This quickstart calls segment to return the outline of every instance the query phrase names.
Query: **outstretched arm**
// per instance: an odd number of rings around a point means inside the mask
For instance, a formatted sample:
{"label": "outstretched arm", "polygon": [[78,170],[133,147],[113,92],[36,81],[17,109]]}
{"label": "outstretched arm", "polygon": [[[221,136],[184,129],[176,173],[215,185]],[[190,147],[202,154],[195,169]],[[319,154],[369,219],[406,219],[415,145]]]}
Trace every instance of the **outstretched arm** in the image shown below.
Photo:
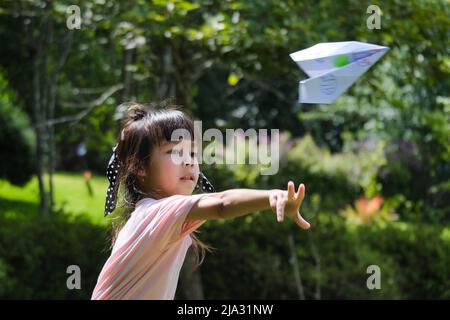
{"label": "outstretched arm", "polygon": [[197,202],[191,209],[185,221],[202,220],[231,219],[258,211],[270,209],[277,214],[277,221],[282,222],[285,214],[303,229],[308,229],[310,225],[300,214],[299,210],[303,199],[305,195],[305,187],[301,183],[296,194],[294,191],[294,183],[290,181],[288,184],[287,191],[277,189],[267,190],[243,189],[233,189],[217,193],[208,194]]}

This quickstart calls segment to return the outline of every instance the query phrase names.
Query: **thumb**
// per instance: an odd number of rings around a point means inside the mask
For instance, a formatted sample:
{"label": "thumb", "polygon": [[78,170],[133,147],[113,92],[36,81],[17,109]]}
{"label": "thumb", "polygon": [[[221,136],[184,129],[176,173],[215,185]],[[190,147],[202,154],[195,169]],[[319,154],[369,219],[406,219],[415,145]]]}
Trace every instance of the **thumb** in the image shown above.
{"label": "thumb", "polygon": [[310,223],[305,220],[300,214],[299,212],[297,215],[298,216],[297,221],[296,220],[298,226],[303,229],[306,230],[307,230],[311,227]]}

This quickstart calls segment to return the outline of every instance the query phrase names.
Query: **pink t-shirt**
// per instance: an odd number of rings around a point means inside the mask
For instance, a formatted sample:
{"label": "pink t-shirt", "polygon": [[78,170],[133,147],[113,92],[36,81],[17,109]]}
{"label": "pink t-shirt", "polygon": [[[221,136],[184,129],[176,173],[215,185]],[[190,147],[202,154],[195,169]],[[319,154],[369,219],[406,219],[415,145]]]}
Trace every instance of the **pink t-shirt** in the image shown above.
{"label": "pink t-shirt", "polygon": [[110,256],[103,267],[92,295],[91,299],[174,299],[180,271],[184,261],[187,250],[192,243],[190,233],[203,224],[206,220],[200,220],[184,222],[187,215],[194,204],[204,195],[200,194],[189,196],[176,195],[158,200],[146,198],[139,201],[130,217],[120,232],[115,243]]}

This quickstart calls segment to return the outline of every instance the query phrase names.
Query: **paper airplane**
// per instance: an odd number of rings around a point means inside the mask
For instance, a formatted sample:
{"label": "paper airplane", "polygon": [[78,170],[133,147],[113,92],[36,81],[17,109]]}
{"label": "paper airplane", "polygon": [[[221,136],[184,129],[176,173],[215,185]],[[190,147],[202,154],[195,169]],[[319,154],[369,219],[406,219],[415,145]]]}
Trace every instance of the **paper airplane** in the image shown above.
{"label": "paper airplane", "polygon": [[355,81],[389,50],[389,47],[354,41],[345,41],[343,42],[337,42],[319,43],[309,48],[292,53],[290,56],[298,65],[311,78],[299,82],[299,103],[330,104],[349,88]]}

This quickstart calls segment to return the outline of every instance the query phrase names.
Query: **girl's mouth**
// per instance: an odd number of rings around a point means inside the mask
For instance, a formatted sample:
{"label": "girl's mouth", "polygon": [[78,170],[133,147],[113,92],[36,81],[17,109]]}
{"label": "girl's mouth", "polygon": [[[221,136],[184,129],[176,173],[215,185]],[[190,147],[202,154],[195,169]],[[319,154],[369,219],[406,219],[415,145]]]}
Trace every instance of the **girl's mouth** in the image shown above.
{"label": "girl's mouth", "polygon": [[180,180],[190,182],[188,181],[192,181],[193,182],[194,180],[192,176],[188,175],[181,177]]}

